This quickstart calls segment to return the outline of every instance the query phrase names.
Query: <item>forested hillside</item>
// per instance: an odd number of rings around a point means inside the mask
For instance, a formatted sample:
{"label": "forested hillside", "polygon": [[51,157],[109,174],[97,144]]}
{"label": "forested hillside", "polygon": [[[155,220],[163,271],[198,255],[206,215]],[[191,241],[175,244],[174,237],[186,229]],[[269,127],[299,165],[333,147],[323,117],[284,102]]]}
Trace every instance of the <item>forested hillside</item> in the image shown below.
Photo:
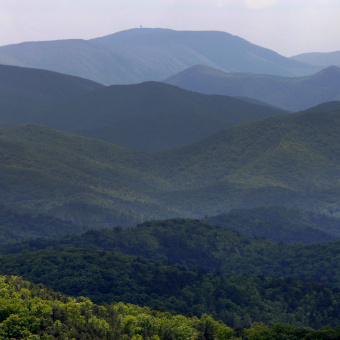
{"label": "forested hillside", "polygon": [[166,83],[178,86],[184,89],[206,94],[213,94],[226,95],[244,98],[249,98],[267,103],[269,105],[275,106],[293,112],[304,110],[321,103],[331,101],[340,100],[340,68],[335,66],[330,66],[314,74],[302,77],[281,77],[268,74],[244,73],[228,73],[206,66],[200,65],[196,65],[173,76],[165,80]]}
{"label": "forested hillside", "polygon": [[74,224],[69,221],[63,221],[59,219],[39,214],[31,214],[27,212],[21,212],[9,209],[4,206],[0,206],[0,246],[11,243],[20,242],[24,240],[42,237],[58,237],[82,232],[86,230],[86,227],[82,227]]}
{"label": "forested hillside", "polygon": [[50,71],[30,68],[5,65],[0,65],[0,90],[2,94],[10,94],[29,99],[36,102],[45,104],[50,106],[63,103],[80,96],[105,86],[98,83],[86,79]]}
{"label": "forested hillside", "polygon": [[142,220],[167,218],[179,216],[201,218],[207,215],[216,215],[237,208],[248,208],[261,205],[284,205],[335,216],[339,215],[339,192],[338,175],[340,171],[339,155],[340,141],[338,131],[340,124],[339,110],[324,111],[323,107],[296,114],[287,114],[269,117],[228,128],[216,134],[181,148],[154,153],[135,152],[101,141],[68,134],[37,125],[26,125],[0,130],[0,142],[5,162],[1,164],[1,181],[3,188],[1,203],[9,206],[34,210],[71,220],[79,224],[90,224],[96,227],[114,226],[119,224],[132,226]]}
{"label": "forested hillside", "polygon": [[68,248],[62,250],[46,250],[37,252],[3,256],[0,259],[0,272],[23,276],[26,279],[36,283],[43,283],[56,290],[74,296],[88,296],[95,302],[115,302],[122,301],[150,307],[158,306],[161,310],[184,314],[191,313],[199,317],[205,312],[233,327],[245,326],[249,327],[255,322],[276,323],[274,322],[288,323],[295,326],[306,326],[321,328],[327,325],[336,326],[340,324],[339,316],[340,296],[339,289],[332,289],[319,283],[276,278],[228,275],[219,273],[207,273],[201,269],[190,270],[182,266],[150,261],[140,257],[124,255],[101,251]]}
{"label": "forested hillside", "polygon": [[250,329],[239,327],[233,329],[207,315],[198,318],[190,314],[188,316],[176,315],[160,311],[156,308],[152,309],[135,305],[122,303],[99,305],[84,297],[72,298],[53,291],[41,285],[34,285],[18,277],[8,276],[0,276],[1,302],[0,309],[1,313],[0,334],[3,339],[65,339],[69,338],[76,339],[138,339],[142,338],[155,339],[231,339],[238,340],[246,338],[255,340],[261,337],[276,339],[280,337],[294,337],[294,339],[321,339],[329,340],[339,338],[339,330],[326,327],[319,330],[315,330],[308,327],[298,327],[277,323],[268,326],[263,323],[254,323]]}
{"label": "forested hillside", "polygon": [[145,29],[141,27],[90,40],[78,39],[24,43],[0,47],[0,84],[0,339],[53,340],[215,340],[339,340],[340,334],[340,70],[336,65],[324,68],[295,60],[300,58],[330,60],[337,55],[285,57],[227,33],[212,31],[175,31],[167,29]]}
{"label": "forested hillside", "polygon": [[208,331],[210,335],[217,339],[234,338],[234,331],[228,327],[206,315],[201,318],[180,316],[140,307],[135,305],[121,303],[108,305],[97,305],[91,302],[88,298],[82,297],[75,299],[59,293],[54,292],[50,289],[41,285],[34,285],[18,277],[6,276],[0,276],[1,293],[0,318],[0,335],[2,339],[121,339],[152,338],[165,339],[169,337],[173,339],[186,339],[192,337],[198,337]]}
{"label": "forested hillside", "polygon": [[234,231],[217,227],[207,223],[188,219],[176,219],[172,220],[146,222],[134,228],[123,229],[119,227],[98,231],[89,231],[82,235],[77,235],[51,240],[40,239],[25,242],[21,244],[4,246],[1,250],[2,255],[50,248],[71,247],[94,249],[140,256],[153,260],[162,261],[169,261],[190,267],[201,267],[209,271],[219,270],[225,273],[268,276],[286,278],[304,279],[318,281],[334,287],[340,287],[340,258],[339,241],[309,245],[274,243],[261,239],[255,239],[241,235]]}
{"label": "forested hillside", "polygon": [[251,209],[234,209],[227,213],[209,217],[204,220],[210,223],[225,228],[237,231],[244,235],[255,237],[263,237],[268,239],[273,242],[296,243],[305,243],[322,242],[334,240],[340,237],[340,218],[336,219],[326,215],[303,211],[296,209],[283,206],[268,206],[264,207],[258,207]]}
{"label": "forested hillside", "polygon": [[283,110],[249,102],[226,96],[208,96],[184,90],[174,86],[156,82],[147,82],[139,84],[122,86],[118,85],[105,87],[70,101],[47,112],[40,121],[35,121],[47,126],[61,130],[107,141],[132,149],[146,151],[157,151],[179,147],[208,136],[226,127],[265,117],[284,113]]}

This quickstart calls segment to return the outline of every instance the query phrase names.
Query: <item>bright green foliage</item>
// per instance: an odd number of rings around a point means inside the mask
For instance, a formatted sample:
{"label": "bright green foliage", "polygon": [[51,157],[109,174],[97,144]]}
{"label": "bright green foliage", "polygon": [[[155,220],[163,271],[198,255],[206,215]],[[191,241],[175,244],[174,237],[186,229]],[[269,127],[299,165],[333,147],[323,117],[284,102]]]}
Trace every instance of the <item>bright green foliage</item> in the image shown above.
{"label": "bright green foliage", "polygon": [[[35,286],[17,277],[8,277],[0,276],[0,333],[1,339],[82,339],[105,339],[110,338],[115,339],[119,338],[120,330],[119,324],[117,320],[117,314],[112,307],[100,307],[95,305],[89,300],[85,298],[74,299],[55,293],[48,289],[42,286]],[[83,334],[89,334],[85,338]]]}
{"label": "bright green foliage", "polygon": [[283,339],[302,340],[337,340],[340,335],[340,328],[332,328],[328,326],[318,330],[305,327],[296,327],[286,324],[275,323],[269,326],[263,323],[254,323],[250,328],[238,327],[233,329],[205,314],[200,317],[179,315],[130,304],[118,303],[107,305],[97,305],[86,297],[73,298],[54,292],[42,285],[34,285],[18,277],[8,276],[0,276],[0,337],[5,340],[20,339],[34,340],[71,339],[79,340],[86,339],[106,339],[114,340],[118,339],[135,340],[139,339],[160,340],[198,340],[202,339],[213,340],[224,340],[228,339],[237,340],[245,339],[254,340],[279,340]]}
{"label": "bright green foliage", "polygon": [[210,332],[214,339],[233,339],[233,330],[205,315],[200,319],[193,317],[188,318],[180,315],[174,315],[144,308],[134,305],[121,303],[102,306],[93,304],[89,299],[82,297],[75,299],[54,292],[41,285],[36,286],[17,277],[10,277],[0,276],[0,339],[29,339],[33,340],[44,339],[135,339],[176,339],[180,340],[195,339],[202,334],[203,339],[212,339],[206,336],[208,323]]}
{"label": "bright green foliage", "polygon": [[283,322],[298,326],[308,326],[319,328],[327,325],[336,326],[340,324],[339,314],[340,294],[337,289],[330,289],[319,283],[286,279],[230,275],[222,274],[217,270],[212,274],[198,268],[190,270],[182,266],[151,261],[144,258],[100,251],[69,248],[58,250],[47,250],[31,253],[27,252],[17,255],[8,255],[0,257],[0,272],[20,275],[33,282],[45,284],[56,290],[72,296],[87,296],[96,303],[107,302],[126,302],[184,314],[191,313],[199,317],[203,314],[207,313],[233,327],[249,326],[254,322]]}

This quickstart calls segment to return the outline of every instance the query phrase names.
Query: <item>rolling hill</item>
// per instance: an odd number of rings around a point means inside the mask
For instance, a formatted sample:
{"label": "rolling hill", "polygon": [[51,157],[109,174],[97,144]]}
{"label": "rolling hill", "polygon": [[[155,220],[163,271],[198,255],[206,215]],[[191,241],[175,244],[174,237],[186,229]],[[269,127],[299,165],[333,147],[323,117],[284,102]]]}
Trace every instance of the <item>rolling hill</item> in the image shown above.
{"label": "rolling hill", "polygon": [[16,209],[22,209],[47,213],[82,224],[101,227],[113,224],[132,225],[141,220],[153,215],[157,210],[160,215],[169,214],[153,200],[147,192],[152,190],[159,179],[140,170],[140,164],[148,161],[147,155],[143,153],[138,153],[101,141],[67,134],[41,126],[31,124],[1,130],[1,156],[3,160],[1,167],[1,203]]}
{"label": "rolling hill", "polygon": [[340,100],[340,68],[333,66],[329,67],[309,76],[301,77],[283,77],[250,73],[226,73],[210,67],[201,65],[196,65],[173,76],[165,80],[166,83],[178,86],[185,89],[201,93],[225,95],[239,97],[249,97],[292,112],[300,111],[324,102]]}
{"label": "rolling hill", "polygon": [[229,126],[247,121],[281,113],[285,111],[256,103],[252,103],[224,96],[210,96],[189,92],[164,83],[150,82],[133,85],[125,85],[105,86],[83,79],[49,71],[0,65],[0,119],[4,127],[12,125],[31,123],[38,123],[65,131],[85,136],[104,140],[127,147],[147,151],[153,151],[178,147],[207,136]]}
{"label": "rolling hill", "polygon": [[264,207],[257,207],[250,209],[234,209],[226,213],[205,218],[204,220],[212,224],[217,225],[223,228],[235,230],[243,235],[260,238],[264,237],[272,242],[297,243],[303,243],[305,244],[331,241],[340,237],[340,218],[336,219],[326,215],[303,211],[297,209],[281,206],[268,206]]}
{"label": "rolling hill", "polygon": [[274,116],[238,125],[224,130],[200,141],[176,150],[166,151],[158,154],[158,158],[166,160],[167,178],[174,178],[173,185],[182,189],[188,188],[193,189],[198,185],[214,185],[217,181],[220,185],[229,183],[256,188],[264,187],[268,185],[295,191],[299,189],[310,190],[323,187],[334,188],[338,183],[337,173],[339,164],[338,152],[339,138],[337,131],[339,124],[339,109],[331,111],[322,111],[323,106],[319,106],[320,111],[312,109],[296,114]]}
{"label": "rolling hill", "polygon": [[28,42],[0,47],[0,63],[10,65],[44,69],[86,78],[106,85],[138,83],[151,80],[160,81],[193,65],[201,64],[221,69],[227,72],[247,72],[264,73],[291,76],[310,74],[321,68],[299,62],[282,56],[273,51],[255,45],[241,38],[224,32],[210,31],[175,31],[167,29],[144,29],[131,29],[103,37],[89,40],[78,39],[40,42]]}
{"label": "rolling hill", "polygon": [[211,136],[178,149],[151,153],[132,151],[103,141],[71,135],[38,125],[26,125],[0,130],[1,153],[3,161],[1,165],[1,204],[47,212],[83,224],[90,224],[103,227],[117,224],[130,225],[142,220],[180,216],[195,217],[220,214],[234,208],[247,208],[262,205],[285,205],[337,216],[340,212],[339,191],[339,153],[340,143],[339,136],[340,110],[322,111],[327,105],[300,113],[273,116],[227,128]]}
{"label": "rolling hill", "polygon": [[104,85],[85,79],[55,72],[45,70],[23,67],[19,67],[4,65],[0,65],[0,92],[18,96],[43,104],[49,105],[51,106],[67,102],[76,97],[100,88]]}
{"label": "rolling hill", "polygon": [[301,54],[291,57],[292,60],[294,60],[313,65],[321,66],[325,67],[326,66],[336,66],[340,67],[340,51],[335,51],[333,52],[323,53],[319,52],[305,53]]}
{"label": "rolling hill", "polygon": [[0,65],[0,119],[10,124],[37,122],[43,117],[50,108],[69,101],[74,98],[88,93],[96,89],[103,87],[103,85],[85,79],[49,71],[4,65]]}
{"label": "rolling hill", "polygon": [[39,122],[53,128],[88,137],[102,139],[128,148],[146,151],[156,151],[179,147],[212,134],[226,127],[276,114],[280,114],[284,111],[266,106],[255,104],[225,96],[211,96],[199,94],[177,88],[177,87],[156,82],[146,82],[141,84],[131,85],[116,85],[102,88],[87,94],[49,111],[45,111],[45,117]]}

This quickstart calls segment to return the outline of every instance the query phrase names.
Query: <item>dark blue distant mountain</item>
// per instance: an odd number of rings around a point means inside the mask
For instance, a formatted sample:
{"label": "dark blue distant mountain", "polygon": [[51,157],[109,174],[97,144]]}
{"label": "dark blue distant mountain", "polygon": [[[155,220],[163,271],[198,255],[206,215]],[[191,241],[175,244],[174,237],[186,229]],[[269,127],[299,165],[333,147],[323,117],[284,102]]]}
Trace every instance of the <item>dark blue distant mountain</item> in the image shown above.
{"label": "dark blue distant mountain", "polygon": [[301,54],[291,57],[292,60],[294,60],[306,63],[313,65],[322,66],[339,66],[340,68],[340,51],[336,51],[332,52],[324,53],[319,52],[305,53]]}
{"label": "dark blue distant mountain", "polygon": [[166,29],[146,29],[131,29],[103,37],[90,40],[67,40],[36,42],[30,42],[0,47],[0,63],[5,64],[46,69],[90,79],[105,84],[126,84],[152,80],[160,81],[189,67],[199,64],[217,68],[227,72],[250,72],[290,76],[310,74],[321,68],[306,64],[284,57],[273,51],[253,44],[241,38],[224,32],[212,31],[177,31]]}
{"label": "dark blue distant mountain", "polygon": [[329,67],[309,76],[299,77],[287,77],[249,73],[228,73],[209,67],[201,65],[196,65],[165,80],[166,83],[178,86],[184,89],[206,94],[215,94],[252,98],[293,112],[306,109],[324,102],[335,101],[340,100],[340,68],[333,66]]}

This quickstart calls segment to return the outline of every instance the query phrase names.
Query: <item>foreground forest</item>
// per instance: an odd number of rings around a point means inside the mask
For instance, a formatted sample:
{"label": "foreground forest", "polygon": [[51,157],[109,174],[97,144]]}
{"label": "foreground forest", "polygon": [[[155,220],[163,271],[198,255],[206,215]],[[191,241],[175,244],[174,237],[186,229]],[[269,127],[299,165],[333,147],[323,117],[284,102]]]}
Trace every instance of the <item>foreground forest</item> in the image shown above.
{"label": "foreground forest", "polygon": [[[264,239],[247,237],[229,229],[223,229],[203,221],[186,219],[175,219],[163,221],[151,221],[130,229],[118,227],[97,231],[89,231],[83,234],[50,239],[40,238],[16,244],[9,244],[1,248],[2,255],[0,259],[0,273],[5,274],[14,274],[36,283],[43,283],[56,290],[72,296],[87,296],[96,303],[126,302],[174,313],[186,314],[190,313],[198,317],[205,313],[233,328],[238,327],[250,327],[257,322],[289,324],[296,327],[307,326],[318,329],[327,326],[339,326],[340,290],[340,262],[339,241],[307,245],[274,243]],[[282,216],[294,216],[297,223],[296,209]],[[285,210],[274,207],[271,212]],[[264,211],[259,209],[259,215]],[[248,212],[254,214],[256,210]]]}
{"label": "foreground forest", "polygon": [[34,285],[17,277],[9,276],[0,276],[1,297],[0,312],[0,335],[2,339],[236,339],[280,339],[284,338],[289,339],[337,339],[340,334],[340,329],[334,329],[327,327],[319,330],[315,330],[308,327],[297,327],[276,323],[270,326],[260,323],[255,323],[248,329],[241,327],[233,329],[217,321],[205,314],[198,318],[192,315],[182,316],[160,311],[156,308],[151,309],[130,304],[119,303],[100,305],[95,304],[86,297],[73,298],[57,293],[41,285]]}

